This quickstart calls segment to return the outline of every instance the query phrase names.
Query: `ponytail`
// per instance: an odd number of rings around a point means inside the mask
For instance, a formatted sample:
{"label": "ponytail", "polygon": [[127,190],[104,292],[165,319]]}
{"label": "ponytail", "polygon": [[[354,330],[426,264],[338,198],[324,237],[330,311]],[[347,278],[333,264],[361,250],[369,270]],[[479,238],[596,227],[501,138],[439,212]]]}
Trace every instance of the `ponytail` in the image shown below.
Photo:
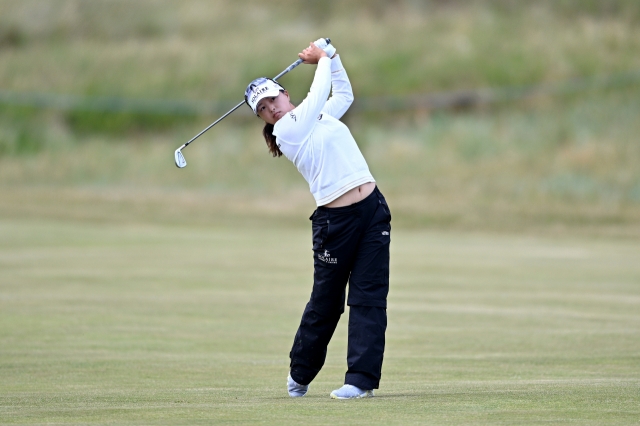
{"label": "ponytail", "polygon": [[265,123],[263,130],[263,135],[265,139],[269,151],[273,157],[278,157],[282,156],[282,153],[277,145],[276,138],[273,134],[274,124]]}

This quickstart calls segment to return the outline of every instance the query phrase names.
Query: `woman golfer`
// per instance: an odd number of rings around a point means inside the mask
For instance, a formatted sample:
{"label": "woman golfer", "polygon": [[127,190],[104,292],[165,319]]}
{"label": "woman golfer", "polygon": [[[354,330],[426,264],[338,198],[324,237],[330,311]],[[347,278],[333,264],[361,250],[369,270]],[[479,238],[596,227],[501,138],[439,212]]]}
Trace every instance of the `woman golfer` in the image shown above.
{"label": "woman golfer", "polygon": [[283,155],[294,163],[309,185],[318,207],[311,217],[314,260],[314,283],[310,299],[305,309],[290,352],[290,373],[288,377],[288,392],[291,397],[303,397],[325,362],[327,348],[344,308],[346,287],[349,282],[346,302],[349,307],[347,370],[343,386],[330,394],[331,398],[344,399],[370,397],[379,386],[385,342],[387,296],[389,287],[390,212],[385,199],[377,187],[366,162],[347,126],[339,120],[353,101],[351,85],[334,47],[325,43],[324,50],[312,44],[298,55],[306,64],[318,64],[307,98],[297,107],[291,103],[289,93],[275,81],[265,78],[256,79],[246,88],[245,99],[249,106],[265,123],[263,133],[270,152],[274,157]]}

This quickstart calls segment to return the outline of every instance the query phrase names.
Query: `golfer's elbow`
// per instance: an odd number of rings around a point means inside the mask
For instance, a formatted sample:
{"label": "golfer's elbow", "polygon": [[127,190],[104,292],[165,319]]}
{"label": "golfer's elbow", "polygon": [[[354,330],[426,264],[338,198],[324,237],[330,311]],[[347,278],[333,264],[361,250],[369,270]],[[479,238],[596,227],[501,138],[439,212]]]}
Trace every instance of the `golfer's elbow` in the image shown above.
{"label": "golfer's elbow", "polygon": [[345,101],[348,106],[351,106],[354,101],[354,97],[353,92],[349,92],[345,97]]}
{"label": "golfer's elbow", "polygon": [[352,91],[346,91],[342,93],[341,94],[342,101],[347,109],[350,107],[354,101],[354,96]]}

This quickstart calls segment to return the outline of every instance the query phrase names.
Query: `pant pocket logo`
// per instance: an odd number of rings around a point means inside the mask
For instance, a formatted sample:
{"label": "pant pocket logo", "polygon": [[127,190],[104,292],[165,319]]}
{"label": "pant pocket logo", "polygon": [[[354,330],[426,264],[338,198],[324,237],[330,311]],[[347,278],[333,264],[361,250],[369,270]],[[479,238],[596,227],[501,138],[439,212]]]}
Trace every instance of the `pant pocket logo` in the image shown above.
{"label": "pant pocket logo", "polygon": [[337,258],[332,258],[328,250],[324,250],[324,253],[320,254],[318,254],[318,259],[323,262],[331,264],[337,264]]}

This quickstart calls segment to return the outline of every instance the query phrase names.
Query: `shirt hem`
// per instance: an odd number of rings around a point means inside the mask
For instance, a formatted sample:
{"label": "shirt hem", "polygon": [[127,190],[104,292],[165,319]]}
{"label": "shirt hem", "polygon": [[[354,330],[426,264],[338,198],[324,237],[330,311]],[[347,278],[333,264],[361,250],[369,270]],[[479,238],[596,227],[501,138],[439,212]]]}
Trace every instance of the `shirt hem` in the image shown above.
{"label": "shirt hem", "polygon": [[[322,197],[321,199],[316,198],[316,205],[319,207],[327,204],[333,201],[345,193],[354,188],[363,184],[371,182],[375,183],[375,179],[369,174],[346,184],[335,190],[331,193]],[[315,199],[315,193],[314,196]]]}

